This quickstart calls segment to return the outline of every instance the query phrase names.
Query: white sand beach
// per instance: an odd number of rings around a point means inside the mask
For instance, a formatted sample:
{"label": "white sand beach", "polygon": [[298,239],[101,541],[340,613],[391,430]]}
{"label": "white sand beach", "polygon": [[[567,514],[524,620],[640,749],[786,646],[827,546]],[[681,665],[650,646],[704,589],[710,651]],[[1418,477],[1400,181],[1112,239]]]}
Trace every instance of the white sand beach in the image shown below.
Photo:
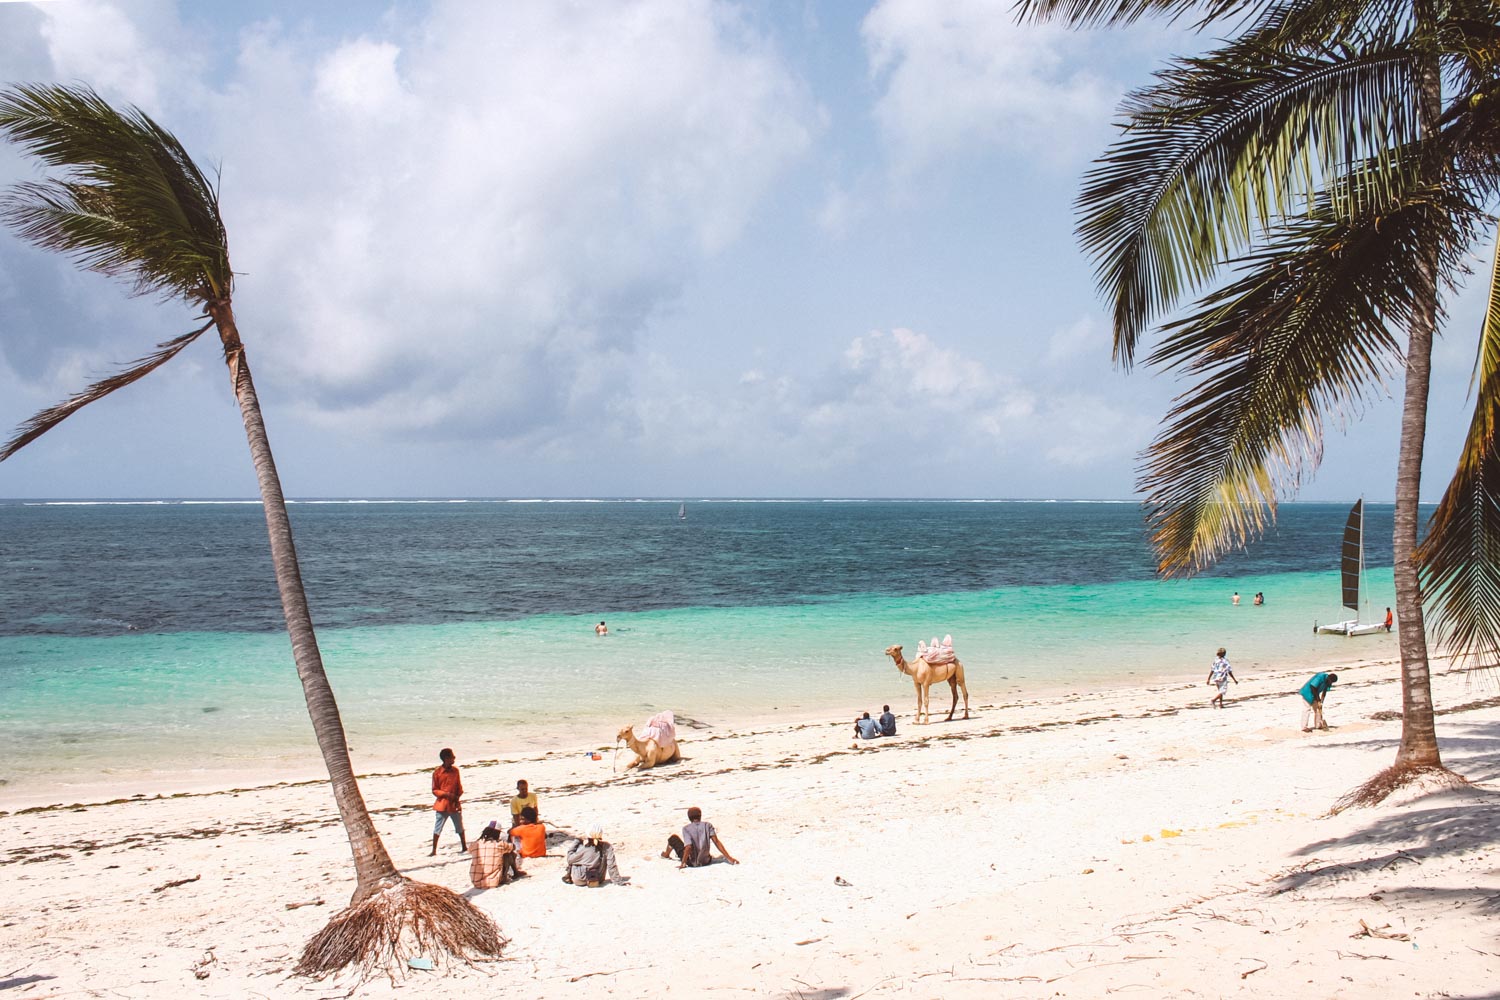
{"label": "white sand beach", "polygon": [[[1500,697],[1478,677],[1454,670],[1434,677],[1444,759],[1475,787],[1326,817],[1338,796],[1392,761],[1400,722],[1370,718],[1400,707],[1393,663],[1340,668],[1324,734],[1296,731],[1302,671],[1250,671],[1216,712],[1200,676],[1163,687],[994,703],[977,691],[971,720],[914,727],[904,699],[898,736],[854,751],[847,721],[682,732],[685,760],[649,773],[616,776],[575,747],[479,765],[460,757],[471,833],[502,814],[515,778],[529,779],[555,832],[551,857],[530,862],[531,877],[491,891],[473,891],[451,833],[431,860],[427,749],[414,750],[411,771],[365,776],[361,785],[389,849],[407,874],[469,893],[511,940],[504,960],[398,980],[308,982],[289,975],[303,942],[346,902],[353,885],[346,840],[321,782],[34,810],[0,802],[0,863],[7,889],[0,907],[0,988],[8,998],[538,995],[547,997],[744,996],[817,998],[946,997],[1500,997]],[[603,823],[629,884],[584,890],[560,883],[562,841],[594,819]],[[682,871],[657,856],[690,805],[699,805],[741,865]]]}

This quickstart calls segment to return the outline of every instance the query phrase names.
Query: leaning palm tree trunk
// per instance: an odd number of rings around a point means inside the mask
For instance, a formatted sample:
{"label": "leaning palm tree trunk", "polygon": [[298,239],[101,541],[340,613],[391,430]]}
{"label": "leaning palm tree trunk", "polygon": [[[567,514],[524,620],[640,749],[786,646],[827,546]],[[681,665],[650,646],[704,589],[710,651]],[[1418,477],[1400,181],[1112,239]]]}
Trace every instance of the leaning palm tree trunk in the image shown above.
{"label": "leaning palm tree trunk", "polygon": [[365,976],[381,966],[389,972],[412,954],[452,955],[465,962],[472,956],[500,956],[506,942],[491,919],[466,900],[444,888],[408,880],[398,872],[371,820],[352,768],[340,714],[322,662],[301,577],[290,522],[252,377],[229,301],[220,298],[206,307],[220,334],[232,384],[241,412],[264,507],[274,569],[295,663],[314,730],[330,779],[330,785],[353,853],[357,882],[351,903],[306,943],[295,973],[319,978],[353,967]]}
{"label": "leaning palm tree trunk", "polygon": [[64,175],[17,185],[0,197],[0,219],[40,247],[68,254],[83,268],[132,281],[137,294],[155,293],[203,308],[210,322],[158,346],[155,352],[31,418],[0,450],[2,462],[81,408],[139,380],[177,355],[211,326],[217,327],[241,411],[263,501],[277,581],[298,674],[355,861],[356,888],[350,904],[306,945],[296,972],[319,977],[353,966],[369,974],[375,966],[402,967],[402,958],[424,952],[441,957],[497,956],[505,943],[493,921],[465,899],[444,888],[407,880],[397,871],[374,826],[354,776],[339,712],[322,664],[301,579],[290,524],[253,383],[232,311],[233,274],[215,188],[175,138],[138,109],[116,110],[86,86],[21,86],[0,91],[0,132]]}
{"label": "leaning palm tree trunk", "polygon": [[353,773],[340,714],[322,662],[301,577],[289,517],[249,367],[229,302],[211,304],[208,309],[220,334],[233,388],[239,403],[263,503],[276,579],[296,666],[315,734],[330,777],[333,794],[353,852],[357,883],[352,902],[359,903],[399,875],[374,826]]}

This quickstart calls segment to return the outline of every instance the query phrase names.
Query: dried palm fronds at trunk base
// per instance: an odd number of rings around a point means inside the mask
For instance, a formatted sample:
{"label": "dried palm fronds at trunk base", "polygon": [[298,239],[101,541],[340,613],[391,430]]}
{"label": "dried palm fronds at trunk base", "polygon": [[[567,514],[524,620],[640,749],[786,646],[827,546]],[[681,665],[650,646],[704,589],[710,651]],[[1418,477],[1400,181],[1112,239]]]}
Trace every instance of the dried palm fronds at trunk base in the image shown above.
{"label": "dried palm fronds at trunk base", "polygon": [[340,912],[308,942],[294,971],[297,975],[321,978],[346,968],[357,968],[367,974],[382,971],[394,977],[410,957],[455,958],[466,963],[478,958],[498,958],[507,942],[492,919],[464,898],[444,887],[401,878]]}
{"label": "dried palm fronds at trunk base", "polygon": [[1404,789],[1421,794],[1436,793],[1470,786],[1470,781],[1441,765],[1406,763],[1398,763],[1383,770],[1339,799],[1329,812],[1332,816],[1351,808],[1371,807],[1382,803],[1395,793]]}

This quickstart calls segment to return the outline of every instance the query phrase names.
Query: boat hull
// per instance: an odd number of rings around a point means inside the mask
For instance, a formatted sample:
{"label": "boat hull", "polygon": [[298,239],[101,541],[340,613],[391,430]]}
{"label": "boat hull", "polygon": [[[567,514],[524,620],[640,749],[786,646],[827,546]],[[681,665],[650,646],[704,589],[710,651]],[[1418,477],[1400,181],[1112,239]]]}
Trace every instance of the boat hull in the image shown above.
{"label": "boat hull", "polygon": [[1362,636],[1383,633],[1387,631],[1384,625],[1380,623],[1361,623],[1357,620],[1350,620],[1342,622],[1322,625],[1315,625],[1315,632],[1319,634],[1334,634],[1348,636]]}

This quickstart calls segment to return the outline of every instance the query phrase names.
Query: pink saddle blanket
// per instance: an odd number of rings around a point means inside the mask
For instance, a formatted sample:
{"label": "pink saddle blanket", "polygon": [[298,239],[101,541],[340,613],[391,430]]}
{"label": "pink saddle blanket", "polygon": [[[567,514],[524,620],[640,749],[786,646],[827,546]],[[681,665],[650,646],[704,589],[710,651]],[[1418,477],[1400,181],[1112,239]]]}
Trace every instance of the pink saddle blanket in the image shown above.
{"label": "pink saddle blanket", "polygon": [[940,665],[955,662],[956,658],[951,635],[946,635],[941,641],[934,636],[930,645],[920,640],[918,644],[917,657],[933,665]]}
{"label": "pink saddle blanket", "polygon": [[668,709],[651,717],[647,722],[642,739],[655,740],[661,747],[675,746],[676,742],[675,723],[674,713]]}

